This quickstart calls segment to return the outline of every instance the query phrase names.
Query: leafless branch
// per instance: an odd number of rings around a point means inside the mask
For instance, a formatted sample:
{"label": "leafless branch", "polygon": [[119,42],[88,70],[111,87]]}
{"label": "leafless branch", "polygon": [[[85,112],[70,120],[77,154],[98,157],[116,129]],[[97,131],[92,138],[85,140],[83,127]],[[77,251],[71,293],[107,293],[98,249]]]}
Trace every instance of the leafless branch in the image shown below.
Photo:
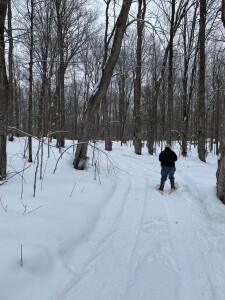
{"label": "leafless branch", "polygon": [[27,214],[29,214],[41,208],[42,207],[44,206],[42,205],[41,205],[36,208],[26,213]]}
{"label": "leafless branch", "polygon": [[30,164],[29,166],[28,166],[22,170],[18,172],[17,172],[11,176],[7,178],[7,180],[6,180],[0,184],[1,185],[6,184],[4,183],[8,182],[8,180],[15,176],[21,173],[22,172],[23,172],[31,166]]}

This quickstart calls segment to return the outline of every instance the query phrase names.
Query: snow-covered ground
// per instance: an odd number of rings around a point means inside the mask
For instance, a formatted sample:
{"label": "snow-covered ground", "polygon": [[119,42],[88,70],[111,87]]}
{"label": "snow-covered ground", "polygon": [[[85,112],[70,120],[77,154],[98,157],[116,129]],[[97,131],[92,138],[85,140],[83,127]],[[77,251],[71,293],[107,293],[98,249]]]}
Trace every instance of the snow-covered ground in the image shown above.
{"label": "snow-covered ground", "polygon": [[[78,171],[73,168],[73,148],[69,149],[59,160],[55,174],[53,174],[59,155],[57,148],[51,148],[49,159],[45,147],[43,165],[44,180],[39,179],[40,173],[38,169],[37,190],[34,198],[34,180],[37,158],[31,165],[23,158],[25,139],[21,138],[7,144],[8,158],[8,168],[10,172],[19,171],[29,166],[24,172],[12,177],[0,187],[1,206],[0,213],[0,300],[164,300],[225,300],[225,207],[216,197],[216,176],[217,160],[216,155],[209,153],[206,164],[198,160],[196,149],[192,149],[187,158],[179,157],[175,177],[179,187],[176,192],[169,194],[169,182],[166,183],[164,196],[155,189],[160,180],[160,165],[158,159],[160,148],[155,156],[149,156],[145,147],[141,156],[137,156],[130,145],[121,147],[117,142],[113,142],[113,151],[107,154],[109,159],[101,152],[96,152],[98,172],[96,179],[92,159],[93,149],[90,148],[89,170]],[[37,141],[34,140],[34,154],[37,150]],[[174,149],[179,156],[179,148],[175,145]],[[99,143],[97,146],[104,150],[104,145]],[[67,146],[71,145],[71,141],[67,141]]]}

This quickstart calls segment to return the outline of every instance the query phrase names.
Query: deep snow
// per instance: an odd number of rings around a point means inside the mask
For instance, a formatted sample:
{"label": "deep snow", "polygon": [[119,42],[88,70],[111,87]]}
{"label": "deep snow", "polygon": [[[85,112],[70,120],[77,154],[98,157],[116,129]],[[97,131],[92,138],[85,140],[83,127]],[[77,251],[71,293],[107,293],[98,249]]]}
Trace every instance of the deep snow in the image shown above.
{"label": "deep snow", "polygon": [[[77,171],[72,166],[73,155],[71,147],[60,159],[55,174],[53,173],[59,154],[58,149],[52,148],[48,159],[45,146],[43,165],[44,180],[38,179],[36,197],[33,196],[34,175],[37,159],[31,165],[23,157],[25,139],[21,138],[7,144],[9,172],[19,171],[30,165],[25,171],[11,178],[0,187],[1,206],[0,213],[0,300],[7,300],[174,300],[225,300],[225,207],[216,197],[216,179],[217,157],[209,152],[206,164],[198,160],[195,147],[186,159],[179,155],[179,147],[175,143],[174,148],[179,157],[175,177],[179,187],[176,192],[169,194],[169,182],[166,182],[165,192],[163,196],[155,189],[160,180],[160,165],[158,160],[159,148],[156,155],[149,156],[145,147],[141,156],[135,155],[133,148],[130,144],[121,147],[119,142],[113,142],[113,152],[107,153],[108,160],[103,152],[96,152],[96,160],[99,173],[96,177],[92,163],[93,148],[89,148],[89,170]],[[34,159],[38,143],[34,140]],[[97,143],[99,149],[104,149],[104,143]],[[22,267],[21,264],[21,244],[22,246]],[[68,147],[72,141],[66,141]]]}

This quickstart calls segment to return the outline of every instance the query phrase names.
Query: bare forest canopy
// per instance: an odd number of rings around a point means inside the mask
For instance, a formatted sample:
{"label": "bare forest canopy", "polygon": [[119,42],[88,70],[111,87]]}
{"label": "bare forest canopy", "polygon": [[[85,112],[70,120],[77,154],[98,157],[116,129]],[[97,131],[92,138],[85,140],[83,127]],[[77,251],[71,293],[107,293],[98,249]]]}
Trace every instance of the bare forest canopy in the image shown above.
{"label": "bare forest canopy", "polygon": [[[37,135],[41,132],[46,136],[49,132],[62,130],[67,131],[66,137],[73,139],[78,138],[87,101],[99,80],[104,56],[105,12],[106,2],[110,2],[109,9],[109,25],[108,38],[122,1],[98,1],[99,8],[90,5],[93,1],[84,0],[80,1],[54,1],[50,0],[40,1],[17,1],[12,1],[12,31],[6,26],[5,34],[6,44],[6,59],[13,61],[11,79],[13,98],[8,108],[9,116],[9,124],[27,132],[27,115],[29,103],[29,78],[31,35],[31,2],[33,2],[33,59],[32,120],[33,134]],[[170,1],[148,1],[146,11],[142,47],[141,101],[140,106],[142,139],[146,140],[150,125],[154,127],[155,140],[169,139],[169,132],[173,130],[172,138],[177,139],[181,135],[185,120],[188,119],[188,140],[197,140],[198,112],[197,108],[198,86],[198,53],[199,5],[196,9],[198,1],[188,1],[187,9],[182,10],[186,1],[176,1],[175,18],[182,18],[175,29],[174,25],[173,52],[173,98],[170,104],[168,90],[168,57],[165,63],[165,54],[170,39],[171,9]],[[107,94],[107,106],[111,137],[122,140],[133,139],[133,119],[134,85],[136,61],[136,40],[137,36],[136,23],[134,22],[126,29],[119,58]],[[224,32],[220,16],[220,1],[207,1],[206,48],[206,116],[207,136],[217,141],[220,134],[221,120],[223,116],[224,80]],[[103,139],[104,119],[103,107],[101,105],[93,119],[92,139]],[[133,5],[127,22],[135,21],[138,7]],[[162,80],[157,101],[154,104],[154,95],[158,80]],[[157,110],[157,117],[153,125],[149,119],[153,110]],[[13,42],[13,53],[9,53],[9,45],[11,34]],[[166,63],[163,78],[161,78],[162,69]],[[63,85],[59,80],[63,75],[64,79]]]}

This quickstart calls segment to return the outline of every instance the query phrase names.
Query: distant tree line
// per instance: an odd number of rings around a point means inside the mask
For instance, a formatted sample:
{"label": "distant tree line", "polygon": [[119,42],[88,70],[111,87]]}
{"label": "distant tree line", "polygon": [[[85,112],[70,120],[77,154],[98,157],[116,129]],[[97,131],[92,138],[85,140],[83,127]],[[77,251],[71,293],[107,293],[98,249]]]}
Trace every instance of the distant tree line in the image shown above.
{"label": "distant tree line", "polygon": [[225,103],[225,28],[225,0],[181,0],[177,1],[155,0],[121,1],[104,0],[94,3],[89,0],[30,0],[22,1],[0,0],[0,176],[4,181],[7,171],[6,139],[13,141],[15,135],[20,136],[23,131],[29,136],[28,161],[32,163],[32,136],[56,138],[56,147],[65,147],[65,138],[79,140],[73,164],[76,169],[83,169],[79,162],[86,157],[88,140],[105,140],[105,147],[108,151],[112,150],[112,140],[118,140],[122,145],[132,139],[136,155],[142,153],[142,141],[147,141],[149,154],[154,154],[156,146],[160,141],[179,142],[182,155],[187,157],[190,144],[197,146],[200,161],[206,162],[207,152],[215,151],[219,158],[217,174],[217,195],[225,203],[225,138],[224,125]]}

